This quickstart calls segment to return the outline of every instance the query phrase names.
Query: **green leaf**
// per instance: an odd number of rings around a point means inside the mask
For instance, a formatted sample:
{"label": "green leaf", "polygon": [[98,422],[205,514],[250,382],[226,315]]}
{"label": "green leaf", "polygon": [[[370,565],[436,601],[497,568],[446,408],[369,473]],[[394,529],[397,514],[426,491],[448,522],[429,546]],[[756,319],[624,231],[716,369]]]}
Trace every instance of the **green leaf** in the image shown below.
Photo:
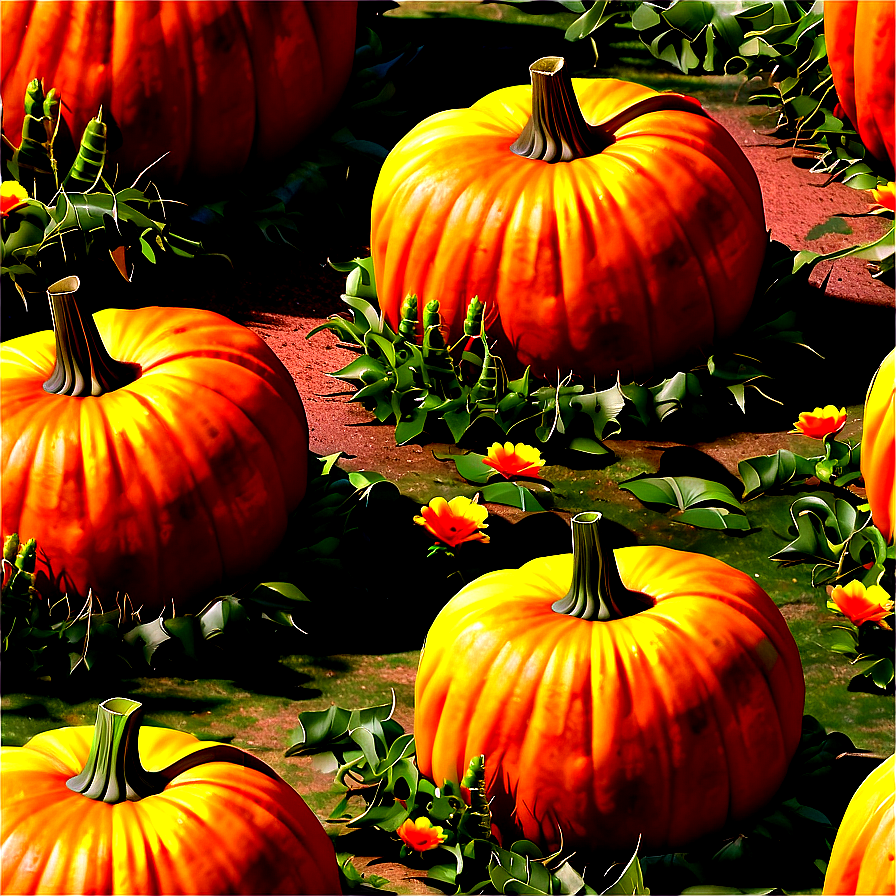
{"label": "green leaf", "polygon": [[352,713],[348,710],[334,705],[325,710],[317,711],[310,710],[300,713],[298,719],[298,727],[292,734],[294,742],[286,751],[286,757],[307,755],[327,749],[329,745],[341,742],[347,734]]}
{"label": "green leaf", "polygon": [[545,509],[529,489],[521,485],[511,482],[497,482],[492,484],[484,486],[481,491],[482,500],[486,502],[502,504],[519,508],[525,511],[537,512]]}
{"label": "green leaf", "polygon": [[850,234],[854,231],[845,220],[838,216],[832,216],[822,223],[812,227],[806,236],[806,240],[811,241],[818,239],[828,234]]}
{"label": "green leaf", "polygon": [[[486,456],[470,452],[462,455],[449,455],[450,459],[454,461],[458,473],[469,482],[476,484],[483,484],[492,476],[496,475],[496,469],[483,463]],[[445,459],[443,456],[438,459]]]}
{"label": "green leaf", "polygon": [[749,519],[742,513],[732,512],[725,508],[707,507],[709,508],[693,508],[682,512],[673,518],[677,521],[701,528],[725,530],[736,530],[745,531],[750,529]]}
{"label": "green leaf", "polygon": [[640,838],[639,843],[631,857],[624,867],[620,875],[603,893],[607,896],[615,896],[623,894],[630,896],[634,894],[645,894],[649,895],[650,891],[644,886],[643,874],[637,854],[640,843]]}
{"label": "green leaf", "polygon": [[596,0],[590,9],[571,24],[565,32],[565,39],[571,41],[579,40],[591,34],[611,17],[607,12],[607,7],[610,6],[609,0]]}
{"label": "green leaf", "polygon": [[785,449],[780,449],[773,455],[759,456],[741,460],[738,465],[738,472],[744,482],[744,500],[755,497],[770,490],[779,488],[797,479],[804,481],[815,473],[815,466],[821,457],[807,458]]}
{"label": "green leaf", "polygon": [[720,483],[695,477],[649,477],[633,480],[620,484],[620,488],[629,491],[645,503],[665,504],[680,510],[686,510],[697,504],[706,503],[720,504],[742,510],[740,502],[728,488]]}

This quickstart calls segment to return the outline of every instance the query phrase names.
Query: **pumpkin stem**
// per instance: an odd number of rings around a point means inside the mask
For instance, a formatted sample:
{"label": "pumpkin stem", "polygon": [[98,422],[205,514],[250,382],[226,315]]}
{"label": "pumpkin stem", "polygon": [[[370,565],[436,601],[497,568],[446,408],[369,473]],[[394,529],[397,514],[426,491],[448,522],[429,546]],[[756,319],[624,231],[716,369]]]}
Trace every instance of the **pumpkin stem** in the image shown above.
{"label": "pumpkin stem", "polygon": [[173,779],[193,767],[210,762],[226,762],[252,768],[276,779],[276,774],[265,764],[249,754],[229,745],[213,744],[190,753],[163,769],[156,771],[146,770],[141,763],[138,747],[139,730],[144,712],[142,703],[124,698],[110,698],[99,705],[93,739],[89,755],[83,770],[65,782],[68,788],[91,799],[108,803],[118,803],[127,800],[136,801],[162,792]]}
{"label": "pumpkin stem", "polygon": [[92,315],[82,313],[75,295],[80,286],[79,278],[71,275],[53,284],[47,289],[56,341],[56,363],[53,373],[43,385],[45,392],[76,397],[98,396],[133,382],[140,374],[138,365],[115,360],[108,353],[101,339]]}
{"label": "pumpkin stem", "polygon": [[659,93],[637,100],[612,117],[593,125],[586,121],[579,106],[563,57],[549,56],[538,60],[530,66],[532,86],[532,112],[529,120],[517,139],[510,148],[513,153],[526,158],[552,163],[565,162],[596,155],[614,143],[616,130],[639,116],[655,111],[682,111],[707,116],[699,101],[689,97],[672,93]]}
{"label": "pumpkin stem", "polygon": [[603,128],[590,125],[584,118],[574,92],[571,79],[562,57],[550,56],[538,60],[530,66],[532,89],[532,112],[529,120],[517,139],[510,148],[513,153],[526,158],[548,162],[564,162],[595,155],[613,143],[615,138]]}
{"label": "pumpkin stem", "polygon": [[651,604],[645,595],[629,590],[622,582],[613,553],[602,545],[599,536],[599,526],[602,515],[598,512],[583,512],[572,518],[573,560],[573,577],[570,589],[566,595],[552,604],[552,608],[555,612],[591,621],[606,621],[634,615],[648,608]]}

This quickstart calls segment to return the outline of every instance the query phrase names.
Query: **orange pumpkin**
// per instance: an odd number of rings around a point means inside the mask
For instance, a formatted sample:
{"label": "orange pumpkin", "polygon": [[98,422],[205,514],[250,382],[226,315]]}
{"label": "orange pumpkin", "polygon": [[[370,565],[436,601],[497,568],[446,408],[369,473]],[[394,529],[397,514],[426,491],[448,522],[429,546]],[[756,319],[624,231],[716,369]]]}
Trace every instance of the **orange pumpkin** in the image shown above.
{"label": "orange pumpkin", "polygon": [[824,5],[824,27],[827,55],[839,101],[868,151],[879,160],[894,165],[894,106],[896,102],[896,62],[894,58],[896,8],[891,0],[837,0]]}
{"label": "orange pumpkin", "polygon": [[417,125],[391,150],[381,170],[372,199],[371,252],[379,301],[389,325],[397,329],[402,301],[409,292],[420,296],[419,309],[438,299],[447,342],[461,338],[468,302],[475,295],[486,305],[487,325],[499,317],[500,329],[521,362],[552,381],[558,369],[606,379],[641,377],[665,368],[737,330],[750,307],[767,242],[760,186],[752,167],[733,138],[692,99],[613,79],[570,79],[562,59],[550,56],[531,66],[532,85],[497,90],[465,109],[440,112]]}
{"label": "orange pumpkin", "polygon": [[824,896],[875,896],[896,893],[896,875],[894,871],[894,854],[896,847],[894,840],[894,776],[896,756],[891,755],[864,780],[851,799],[836,835],[826,873],[823,890]]}
{"label": "orange pumpkin", "polygon": [[200,741],[181,730],[139,726],[141,706],[133,700],[114,698],[100,705],[96,725],[57,729],[38,734],[23,747],[0,748],[0,792],[4,809],[0,821],[0,879],[5,894],[329,894],[341,892],[334,849],[320,822],[296,792],[261,761],[231,746]]}
{"label": "orange pumpkin", "polygon": [[18,532],[38,540],[38,571],[58,588],[83,597],[91,587],[106,608],[114,607],[116,592],[127,592],[135,608],[145,607],[144,619],[174,604],[180,612],[199,607],[226,578],[251,571],[275,549],[286,530],[287,516],[304,496],[307,474],[308,428],[302,403],[290,374],[258,335],[214,312],[180,308],[106,309],[91,318],[74,305],[78,278],[66,278],[52,297],[57,336],[47,330],[0,344],[0,414],[3,420],[0,465],[3,534]]}
{"label": "orange pumpkin", "polygon": [[317,126],[338,102],[350,75],[354,53],[357,3],[348,2],[243,2],[159,0],[137,3],[121,0],[75,3],[50,0],[43,2],[2,2],[2,94],[4,101],[4,127],[9,135],[17,138],[22,124],[21,98],[28,83],[36,77],[60,91],[67,124],[77,139],[101,105],[105,120],[121,129],[125,155],[112,156],[130,178],[167,152],[165,159],[152,169],[154,181],[217,179],[238,174],[250,158],[269,161],[285,154]]}
{"label": "orange pumpkin", "polygon": [[896,417],[896,348],[884,360],[873,378],[866,397],[864,410],[860,467],[864,479],[867,499],[871,509],[872,521],[889,543],[893,541],[896,524]]}
{"label": "orange pumpkin", "polygon": [[598,514],[581,514],[573,519],[573,554],[534,559],[517,570],[491,572],[465,586],[439,613],[427,636],[416,679],[415,732],[419,770],[436,782],[459,781],[472,757],[483,755],[494,820],[510,838],[520,835],[551,848],[633,850],[640,836],[645,850],[669,852],[760,809],[780,786],[801,737],[804,685],[798,649],[779,610],[752,577],[710,557],[654,546],[628,547],[603,555],[597,535]]}

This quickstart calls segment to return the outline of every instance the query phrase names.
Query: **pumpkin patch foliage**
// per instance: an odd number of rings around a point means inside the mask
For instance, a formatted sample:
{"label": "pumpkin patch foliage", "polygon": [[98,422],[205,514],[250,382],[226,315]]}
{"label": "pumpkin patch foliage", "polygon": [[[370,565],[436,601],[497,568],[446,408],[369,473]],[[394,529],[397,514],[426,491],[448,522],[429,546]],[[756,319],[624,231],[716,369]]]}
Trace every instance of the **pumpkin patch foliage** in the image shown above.
{"label": "pumpkin patch foliage", "polygon": [[[821,884],[835,829],[860,778],[879,760],[858,758],[854,744],[841,732],[828,732],[812,715],[803,717],[801,740],[785,780],[773,800],[745,824],[718,833],[688,851],[652,855],[639,848],[634,855],[587,863],[567,849],[548,855],[531,841],[519,840],[509,844],[496,839],[483,785],[489,757],[474,758],[460,784],[447,781],[440,786],[418,772],[415,739],[394,720],[394,702],[352,710],[337,706],[300,713],[286,756],[310,756],[317,770],[334,776],[332,792],[339,797],[326,822],[354,831],[374,829],[390,834],[391,854],[417,871],[426,883],[450,893],[616,893],[729,892],[770,894],[792,885]],[[438,848],[415,854],[395,833],[406,820],[423,817],[442,828],[445,838]],[[342,848],[342,834],[335,838],[346,887],[387,885],[387,879],[362,877]]]}
{"label": "pumpkin patch foliage", "polygon": [[605,442],[615,436],[628,438],[650,434],[656,436],[745,410],[751,392],[769,399],[775,388],[765,384],[779,371],[798,363],[806,350],[797,297],[822,255],[797,257],[782,244],[770,241],[753,306],[741,331],[707,357],[706,364],[646,383],[631,382],[594,390],[570,371],[558,371],[554,383],[536,377],[527,369],[517,378],[509,379],[504,362],[492,349],[479,298],[471,296],[462,339],[450,347],[440,332],[439,306],[430,305],[422,339],[415,334],[418,304],[426,304],[426,296],[409,297],[402,307],[403,323],[394,331],[380,314],[371,259],[360,258],[332,266],[347,273],[344,301],[351,310],[351,318],[337,314],[308,334],[329,330],[339,338],[341,346],[357,352],[360,357],[331,375],[355,387],[353,398],[372,411],[378,421],[394,423],[396,444],[405,444],[422,436],[447,438],[456,443],[479,443],[505,438],[569,450],[604,460],[612,459],[612,450]]}

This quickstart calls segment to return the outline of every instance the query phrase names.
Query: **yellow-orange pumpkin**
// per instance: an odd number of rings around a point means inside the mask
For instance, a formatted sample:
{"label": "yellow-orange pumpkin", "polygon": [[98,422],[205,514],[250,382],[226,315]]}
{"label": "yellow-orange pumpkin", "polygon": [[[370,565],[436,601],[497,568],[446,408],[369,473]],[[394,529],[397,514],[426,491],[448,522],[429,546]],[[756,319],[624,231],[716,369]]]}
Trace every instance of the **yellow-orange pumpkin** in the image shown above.
{"label": "yellow-orange pumpkin", "polygon": [[341,892],[334,849],[320,822],[296,792],[261,761],[231,746],[200,741],[186,733],[172,729],[138,726],[142,707],[134,701],[114,697],[100,705],[96,725],[62,728],[38,734],[22,747],[0,747],[0,791],[3,807],[0,829],[0,877],[4,894],[231,894],[332,894]]}
{"label": "yellow-orange pumpkin", "polygon": [[[116,592],[126,593],[145,619],[173,604],[180,612],[198,608],[227,577],[249,572],[273,552],[286,530],[287,516],[303,498],[307,476],[308,430],[302,402],[289,372],[258,335],[214,312],[181,308],[106,309],[91,318],[72,304],[53,311],[59,337],[47,330],[0,344],[0,414],[3,420],[0,456],[2,531],[38,540],[38,571],[64,592],[84,596],[90,587],[108,610],[115,606]],[[75,302],[75,295],[62,292],[53,301]]]}
{"label": "yellow-orange pumpkin", "polygon": [[416,125],[391,151],[381,170],[372,201],[371,252],[379,301],[389,325],[398,327],[401,303],[408,293],[419,295],[421,313],[427,303],[438,299],[446,338],[451,343],[462,336],[467,305],[474,295],[484,303],[493,335],[504,335],[520,361],[553,381],[558,369],[605,379],[640,377],[665,368],[735,332],[750,308],[767,241],[760,187],[752,167],[733,138],[692,99],[613,79],[570,79],[562,59],[551,56],[532,65],[532,85],[497,90],[467,108],[441,112]]}
{"label": "yellow-orange pumpkin", "polygon": [[890,543],[893,539],[896,522],[896,414],[896,348],[884,360],[872,380],[866,398],[864,410],[860,464],[873,523]]}
{"label": "yellow-orange pumpkin", "polygon": [[891,0],[835,0],[824,4],[824,27],[827,55],[839,101],[869,152],[878,159],[894,166],[894,105],[896,101],[896,60],[894,56],[894,39],[896,35],[896,7]]}
{"label": "yellow-orange pumpkin", "polygon": [[581,514],[573,520],[573,554],[534,559],[516,570],[491,572],[464,587],[441,611],[428,632],[416,679],[415,735],[420,772],[436,781],[459,781],[472,757],[485,755],[486,782],[495,821],[511,838],[520,834],[550,848],[633,850],[640,836],[644,850],[671,851],[760,809],[779,787],[800,739],[805,688],[798,649],[779,610],[752,577],[710,557],[654,546],[626,547],[604,557],[596,536],[597,514]]}
{"label": "yellow-orange pumpkin", "polygon": [[323,120],[340,98],[350,75],[354,52],[357,4],[354,0],[299,2],[148,0],[142,3],[125,0],[74,3],[63,0],[2,2],[2,94],[4,102],[4,129],[16,143],[24,117],[20,102],[27,85],[35,76],[61,92],[64,118],[77,140],[101,105],[105,120],[120,128],[124,147],[113,158],[131,178],[165,153],[169,153],[153,170],[154,181],[216,179],[237,174],[251,157],[266,162],[285,154]]}
{"label": "yellow-orange pumpkin", "polygon": [[894,837],[894,790],[896,767],[896,756],[890,756],[863,781],[851,799],[836,835],[826,873],[823,890],[826,896],[892,896],[896,890],[896,875],[894,871],[894,855],[896,848]]}

